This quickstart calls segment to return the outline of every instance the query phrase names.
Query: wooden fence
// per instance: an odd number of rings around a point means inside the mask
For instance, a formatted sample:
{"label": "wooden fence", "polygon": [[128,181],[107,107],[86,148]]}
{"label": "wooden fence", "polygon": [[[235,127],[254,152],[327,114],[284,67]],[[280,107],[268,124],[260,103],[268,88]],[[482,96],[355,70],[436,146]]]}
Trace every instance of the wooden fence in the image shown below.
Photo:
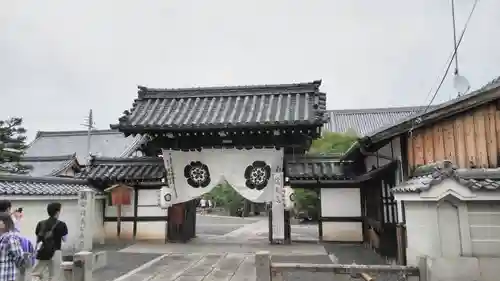
{"label": "wooden fence", "polygon": [[425,260],[422,260],[420,268],[419,267],[395,265],[371,265],[349,264],[314,264],[292,263],[273,263],[269,252],[260,252],[255,255],[256,275],[256,281],[284,281],[284,273],[297,272],[327,272],[332,273],[333,276],[338,275],[349,276],[353,278],[360,278],[366,281],[376,281],[375,275],[381,273],[405,274],[406,278],[401,280],[418,281],[427,281],[426,279]]}

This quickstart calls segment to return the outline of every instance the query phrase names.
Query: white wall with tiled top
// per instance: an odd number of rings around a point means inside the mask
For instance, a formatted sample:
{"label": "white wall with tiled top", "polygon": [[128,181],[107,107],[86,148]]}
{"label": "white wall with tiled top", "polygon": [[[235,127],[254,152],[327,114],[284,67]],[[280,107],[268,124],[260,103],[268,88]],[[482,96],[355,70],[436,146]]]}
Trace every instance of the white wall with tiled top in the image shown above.
{"label": "white wall with tiled top", "polygon": [[[23,217],[19,223],[21,234],[29,238],[34,244],[36,240],[35,230],[37,223],[41,220],[48,218],[47,209],[47,204],[54,202],[58,202],[62,204],[62,209],[59,219],[67,224],[68,230],[68,236],[66,241],[63,246],[63,249],[72,251],[80,233],[80,211],[76,197],[72,199],[58,198],[49,198],[39,200],[25,199],[18,197],[9,198],[8,196],[4,198],[8,200],[11,199],[14,210],[22,206],[23,210]],[[103,225],[102,203],[101,202],[102,199],[98,199],[95,205],[95,219],[93,225],[89,226],[93,229],[94,237],[94,242],[100,242],[104,232]]]}

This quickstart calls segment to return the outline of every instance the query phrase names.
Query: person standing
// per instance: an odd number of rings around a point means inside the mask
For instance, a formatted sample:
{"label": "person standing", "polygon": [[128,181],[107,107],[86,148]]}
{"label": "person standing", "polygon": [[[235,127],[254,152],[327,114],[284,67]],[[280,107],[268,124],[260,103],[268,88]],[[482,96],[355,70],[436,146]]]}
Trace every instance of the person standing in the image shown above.
{"label": "person standing", "polygon": [[6,212],[0,212],[0,281],[14,281],[18,280],[19,276],[19,271],[24,265],[25,260],[23,251],[19,242],[18,238],[14,232],[14,223],[10,214]]}
{"label": "person standing", "polygon": [[202,197],[200,201],[201,213],[201,214],[205,214],[206,210],[206,206],[207,204],[206,199]]}
{"label": "person standing", "polygon": [[40,280],[43,280],[43,273],[48,269],[48,281],[58,280],[58,276],[56,276],[60,271],[60,266],[62,261],[61,248],[62,242],[68,233],[67,225],[62,221],[59,220],[59,216],[61,211],[61,203],[50,203],[47,207],[48,219],[38,222],[35,231],[37,237],[36,246],[37,253],[36,254],[36,260],[37,260],[33,269],[32,275]]}

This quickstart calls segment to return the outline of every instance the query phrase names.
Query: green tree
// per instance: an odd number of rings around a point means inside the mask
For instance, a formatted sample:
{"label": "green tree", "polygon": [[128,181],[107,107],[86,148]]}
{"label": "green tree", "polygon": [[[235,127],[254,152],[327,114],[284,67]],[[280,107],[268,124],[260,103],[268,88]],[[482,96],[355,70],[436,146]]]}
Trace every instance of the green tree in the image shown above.
{"label": "green tree", "polygon": [[225,210],[229,212],[229,215],[236,215],[237,209],[243,206],[244,198],[226,182],[215,187],[205,197],[214,201],[216,206],[224,208]]}
{"label": "green tree", "polygon": [[329,154],[341,154],[348,150],[353,144],[357,140],[357,136],[351,132],[343,134],[344,133],[325,132],[322,137],[313,141],[308,153],[312,155],[317,154],[322,154],[320,155]]}
{"label": "green tree", "polygon": [[22,127],[22,118],[15,117],[2,121],[0,119],[0,172],[13,173],[21,173],[19,174],[27,173],[31,167],[25,165],[21,165],[19,161],[24,152],[27,147],[25,143],[26,139],[25,135],[26,131],[24,127]]}

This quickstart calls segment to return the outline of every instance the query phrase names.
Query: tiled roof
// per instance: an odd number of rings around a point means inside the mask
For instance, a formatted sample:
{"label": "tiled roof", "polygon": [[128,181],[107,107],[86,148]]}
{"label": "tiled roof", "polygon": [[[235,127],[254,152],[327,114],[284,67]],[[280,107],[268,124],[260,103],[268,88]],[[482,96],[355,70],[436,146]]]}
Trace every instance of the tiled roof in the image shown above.
{"label": "tiled roof", "polygon": [[87,182],[88,181],[65,178],[53,177],[37,177],[17,175],[0,175],[0,195],[31,195],[54,196],[64,196],[77,195],[80,190],[89,186]]}
{"label": "tiled roof", "polygon": [[428,190],[446,179],[454,179],[460,184],[473,190],[500,190],[500,169],[457,169],[448,161],[439,163],[431,164],[420,167],[414,172],[415,176],[404,183],[393,188],[393,192],[412,192],[417,193]]}
{"label": "tiled roof", "polygon": [[111,127],[118,128],[122,131],[133,130],[161,130],[241,127],[252,127],[266,125],[292,125],[296,124],[319,125],[325,123],[326,119],[324,115],[326,108],[326,94],[319,91],[321,81],[315,81],[311,83],[304,83],[281,85],[244,86],[232,87],[214,87],[179,89],[155,89],[139,87],[138,97],[135,101],[131,110],[126,112],[119,120],[119,124]]}
{"label": "tiled roof", "polygon": [[399,120],[422,111],[426,108],[422,106],[415,107],[402,107],[384,108],[362,109],[329,110],[328,111],[329,121],[324,125],[324,129],[331,132],[346,133],[351,132],[355,133],[358,137],[362,137],[380,128],[385,125],[389,125],[397,123]]}
{"label": "tiled roof", "polygon": [[321,179],[325,180],[330,179],[340,179],[344,178],[338,157],[320,156],[297,156],[295,157],[285,157],[285,164],[284,175],[290,180],[312,180]]}
{"label": "tiled roof", "polygon": [[68,168],[73,166],[78,172],[79,166],[75,154],[70,155],[55,156],[39,157],[22,157],[19,162],[23,165],[28,165],[32,168],[28,174],[32,176],[56,176]]}
{"label": "tiled roof", "polygon": [[[87,148],[87,131],[56,131],[52,132],[38,132],[34,141],[31,143],[26,151],[25,156],[30,157],[41,157],[74,154],[75,152],[79,163],[84,164],[87,162],[88,153]],[[126,137],[121,133],[115,130],[93,130],[91,137],[91,150],[92,154],[108,157],[128,157],[134,152],[141,143],[143,138],[138,136],[136,137],[131,136]]]}
{"label": "tiled roof", "polygon": [[166,172],[162,158],[156,157],[121,158],[102,158],[94,157],[89,164],[78,176],[80,178],[85,178],[94,181],[109,182],[146,181],[159,181],[164,177]]}

